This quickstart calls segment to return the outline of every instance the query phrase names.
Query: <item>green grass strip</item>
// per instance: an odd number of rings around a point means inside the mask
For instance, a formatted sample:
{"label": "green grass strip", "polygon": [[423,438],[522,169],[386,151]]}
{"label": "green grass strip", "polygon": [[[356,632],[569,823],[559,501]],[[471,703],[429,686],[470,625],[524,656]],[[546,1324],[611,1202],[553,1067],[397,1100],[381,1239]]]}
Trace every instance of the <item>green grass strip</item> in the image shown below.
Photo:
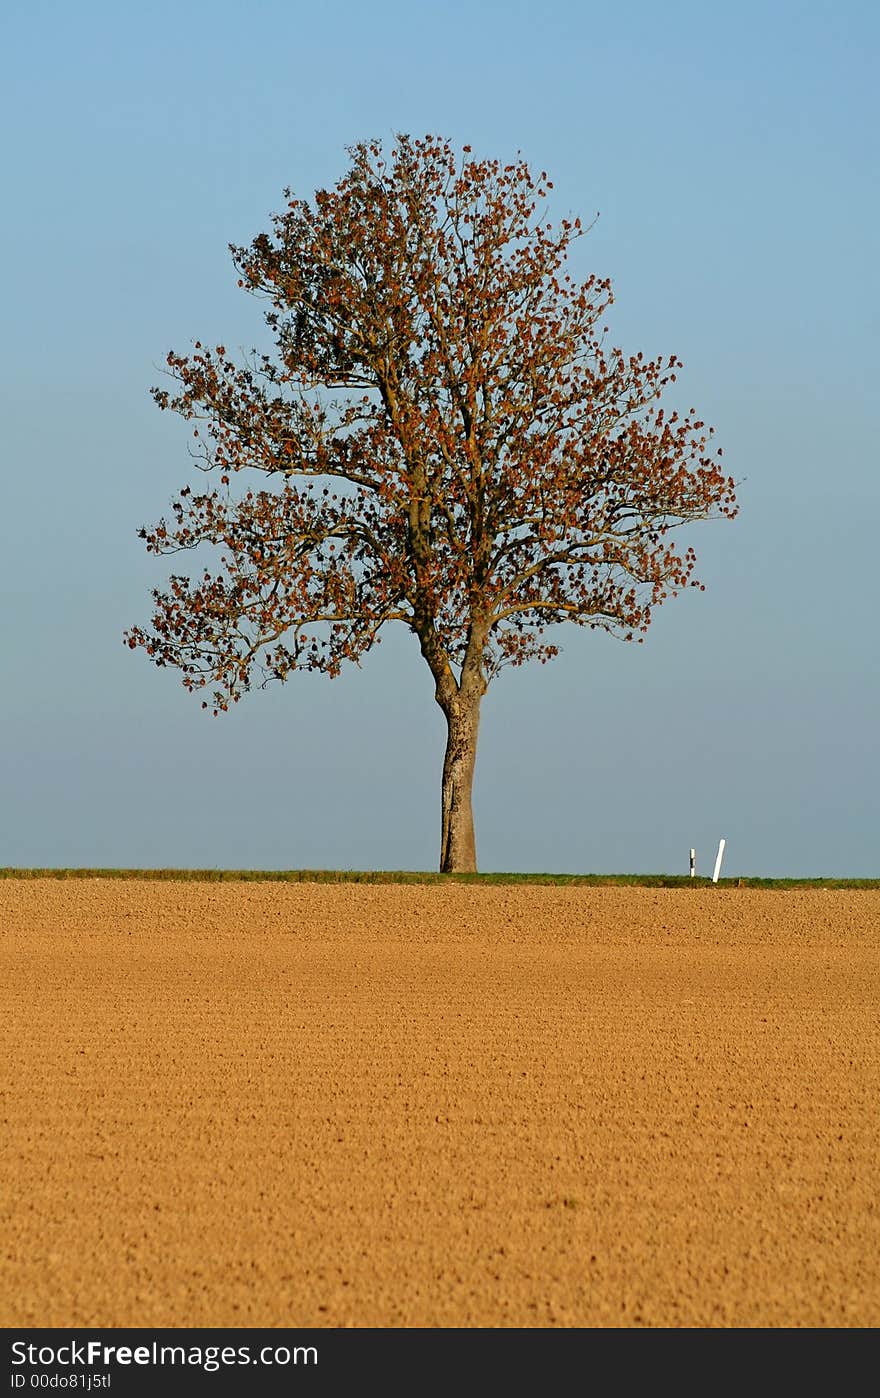
{"label": "green grass strip", "polygon": [[[503,873],[465,874],[444,874],[422,871],[286,870],[168,869],[0,868],[0,879],[132,879],[189,882],[246,882],[400,884],[438,885],[454,883],[496,886],[508,885],[568,886],[573,885],[657,888],[704,888],[713,884],[709,878],[683,875]],[[880,879],[790,878],[737,877],[719,879],[717,886],[776,889],[819,888],[826,889],[880,889]]]}

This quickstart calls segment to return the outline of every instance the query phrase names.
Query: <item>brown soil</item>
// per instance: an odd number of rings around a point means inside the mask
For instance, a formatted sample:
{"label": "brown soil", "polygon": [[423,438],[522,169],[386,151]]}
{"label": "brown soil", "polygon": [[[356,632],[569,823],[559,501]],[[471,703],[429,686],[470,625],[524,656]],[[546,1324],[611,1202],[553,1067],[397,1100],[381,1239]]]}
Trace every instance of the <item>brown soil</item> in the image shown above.
{"label": "brown soil", "polygon": [[242,884],[11,880],[1,883],[3,1104],[0,1146],[0,1324],[7,1326],[877,1326],[880,1322],[880,990],[880,892]]}

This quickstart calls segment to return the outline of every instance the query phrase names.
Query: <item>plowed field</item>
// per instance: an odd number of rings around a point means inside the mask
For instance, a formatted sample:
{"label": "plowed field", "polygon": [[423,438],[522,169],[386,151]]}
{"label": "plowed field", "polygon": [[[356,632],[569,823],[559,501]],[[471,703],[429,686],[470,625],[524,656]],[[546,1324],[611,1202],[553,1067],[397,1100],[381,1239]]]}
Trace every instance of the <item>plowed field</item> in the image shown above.
{"label": "plowed field", "polygon": [[233,884],[41,879],[0,882],[2,1095],[0,1154],[0,1324],[8,1326],[878,1326],[880,1321],[880,893],[873,891]]}

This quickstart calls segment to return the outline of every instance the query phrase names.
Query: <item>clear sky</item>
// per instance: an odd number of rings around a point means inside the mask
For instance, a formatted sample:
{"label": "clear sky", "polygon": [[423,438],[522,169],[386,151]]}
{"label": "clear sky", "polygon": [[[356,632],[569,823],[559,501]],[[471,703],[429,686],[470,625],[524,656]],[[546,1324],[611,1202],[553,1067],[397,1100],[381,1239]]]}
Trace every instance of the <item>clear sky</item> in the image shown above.
{"label": "clear sky", "polygon": [[484,701],[475,796],[479,864],[485,870],[686,872],[690,846],[709,873],[719,837],[728,839],[724,874],[880,876],[880,697],[877,396],[880,305],[877,258],[880,7],[871,0],[741,0],[736,4],[592,0],[296,3],[163,0],[147,5],[6,0],[0,22],[3,169],[2,502],[0,506],[0,865],[436,868],[444,723],[413,637],[402,630],[339,680],[304,676],[212,720],[169,672],[122,647],[123,629],[150,616],[149,587],[163,583],[170,561],[148,559],[136,534],[191,477],[185,426],[148,399],[167,351],[199,339],[247,347],[260,332],[260,306],[239,291],[226,247],[266,229],[287,185],[306,198],[344,173],[348,143],[434,131],[487,156],[522,154],[555,181],[551,216],[602,216],[577,249],[575,270],[614,278],[613,338],[628,351],[681,356],[680,401],[712,423],[740,489],[741,517],[691,529],[705,589],[665,604],[641,647],[563,628],[564,655],[550,665],[503,672]]}

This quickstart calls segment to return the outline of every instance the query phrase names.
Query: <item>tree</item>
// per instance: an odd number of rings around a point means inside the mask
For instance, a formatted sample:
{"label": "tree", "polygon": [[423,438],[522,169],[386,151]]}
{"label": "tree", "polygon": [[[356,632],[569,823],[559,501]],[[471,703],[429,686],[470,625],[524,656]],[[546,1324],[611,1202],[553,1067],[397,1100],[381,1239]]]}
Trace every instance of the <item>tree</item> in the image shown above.
{"label": "tree", "polygon": [[[333,675],[371,649],[386,623],[402,622],[416,637],[448,729],[442,777],[441,871],[471,871],[477,867],[471,799],[481,699],[499,669],[559,653],[546,628],[564,620],[641,640],[655,606],[695,581],[693,549],[678,552],[669,537],[674,526],[735,511],[734,483],[707,452],[711,433],[695,415],[666,412],[658,400],[681,364],[605,347],[611,282],[592,276],[579,285],[563,270],[571,244],[585,232],[578,218],[551,225],[542,209],[552,185],[544,171],[535,179],[522,158],[509,165],[455,153],[447,140],[399,136],[389,155],[377,141],[349,148],[350,168],[332,190],[319,190],[310,204],[285,190],[286,208],[249,247],[230,247],[241,287],[269,302],[264,316],[276,347],[236,365],[222,345],[167,356],[174,387],[153,389],[157,404],[195,422],[193,456],[219,483],[201,491],[185,486],[172,504],[173,518],[141,532],[150,553],[170,554],[211,544],[222,549],[219,571],[171,578],[167,592],[155,590],[152,630],[135,627],[124,638],[161,666],[177,666],[189,691],[212,685],[215,715],[249,689],[306,669]],[[245,470],[260,473],[262,485],[233,491],[233,479]]]}

